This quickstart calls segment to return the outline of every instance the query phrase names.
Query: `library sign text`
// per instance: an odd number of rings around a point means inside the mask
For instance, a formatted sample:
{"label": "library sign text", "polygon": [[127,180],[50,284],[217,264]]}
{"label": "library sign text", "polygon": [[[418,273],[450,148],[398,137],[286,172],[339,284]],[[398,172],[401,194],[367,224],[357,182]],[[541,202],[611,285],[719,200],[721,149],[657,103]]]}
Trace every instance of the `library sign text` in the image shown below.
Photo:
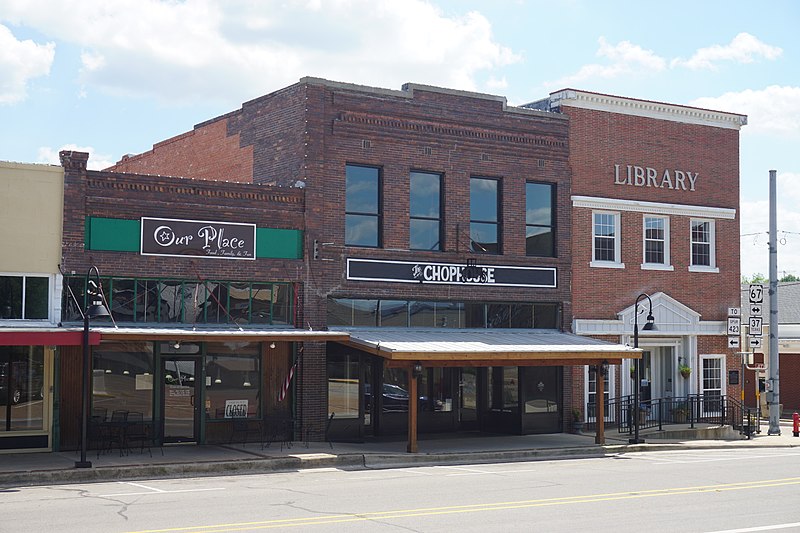
{"label": "library sign text", "polygon": [[659,169],[634,165],[626,165],[614,164],[614,183],[618,185],[626,185],[640,187],[646,187],[687,191],[695,191],[699,173],[675,169],[664,169],[663,171]]}

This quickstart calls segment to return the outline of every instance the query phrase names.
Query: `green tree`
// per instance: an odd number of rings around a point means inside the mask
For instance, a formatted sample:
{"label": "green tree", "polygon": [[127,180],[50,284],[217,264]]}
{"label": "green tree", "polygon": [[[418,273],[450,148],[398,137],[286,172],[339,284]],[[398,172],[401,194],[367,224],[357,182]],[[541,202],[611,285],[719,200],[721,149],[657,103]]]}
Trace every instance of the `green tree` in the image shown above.
{"label": "green tree", "polygon": [[756,273],[750,278],[744,275],[741,276],[741,280],[742,284],[765,284],[769,282],[769,281],[764,275],[760,273]]}
{"label": "green tree", "polygon": [[800,278],[792,274],[786,274],[778,280],[781,282],[795,282],[800,281]]}

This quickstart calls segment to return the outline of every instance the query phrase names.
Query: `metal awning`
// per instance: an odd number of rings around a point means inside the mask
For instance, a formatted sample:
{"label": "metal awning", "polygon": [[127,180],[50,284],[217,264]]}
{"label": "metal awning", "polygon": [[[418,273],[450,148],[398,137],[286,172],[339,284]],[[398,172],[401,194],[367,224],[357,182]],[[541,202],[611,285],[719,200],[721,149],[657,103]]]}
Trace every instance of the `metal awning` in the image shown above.
{"label": "metal awning", "polygon": [[420,362],[427,366],[487,366],[580,365],[595,364],[604,360],[612,364],[620,364],[623,359],[640,359],[643,350],[554,330],[524,329],[450,329],[366,328],[351,329],[341,328],[349,332],[350,338],[343,343],[389,360],[389,366],[406,366],[413,362]]}
{"label": "metal awning", "polygon": [[99,333],[104,340],[135,340],[204,342],[227,341],[233,339],[255,341],[301,341],[309,342],[346,341],[349,337],[349,333],[344,331],[319,331],[294,328],[246,328],[238,329],[234,327],[217,328],[141,327],[109,327],[105,326],[99,327],[93,326],[90,330],[94,333]]}
{"label": "metal awning", "polygon": [[[80,346],[83,342],[83,328],[77,328],[45,327],[18,327],[16,328],[0,328],[0,345],[5,346]],[[95,345],[99,344],[100,336],[92,330],[89,337],[89,345]]]}

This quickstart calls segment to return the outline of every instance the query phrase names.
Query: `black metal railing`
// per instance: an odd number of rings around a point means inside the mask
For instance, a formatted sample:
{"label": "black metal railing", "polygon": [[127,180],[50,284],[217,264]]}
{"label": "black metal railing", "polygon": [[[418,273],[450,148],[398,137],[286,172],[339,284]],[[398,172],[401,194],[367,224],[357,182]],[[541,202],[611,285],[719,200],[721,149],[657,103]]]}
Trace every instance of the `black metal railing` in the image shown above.
{"label": "black metal railing", "polygon": [[[711,394],[695,395],[680,397],[664,398],[640,401],[637,409],[633,395],[624,396],[608,399],[604,405],[604,423],[606,428],[612,429],[616,428],[619,433],[633,433],[637,416],[640,430],[654,428],[662,429],[666,425],[685,425],[694,428],[697,423],[720,425],[729,425],[742,432],[744,428],[758,428],[759,424],[754,410],[743,407],[740,401],[734,400],[722,395]],[[596,405],[590,402],[587,407],[587,428],[596,429]]]}

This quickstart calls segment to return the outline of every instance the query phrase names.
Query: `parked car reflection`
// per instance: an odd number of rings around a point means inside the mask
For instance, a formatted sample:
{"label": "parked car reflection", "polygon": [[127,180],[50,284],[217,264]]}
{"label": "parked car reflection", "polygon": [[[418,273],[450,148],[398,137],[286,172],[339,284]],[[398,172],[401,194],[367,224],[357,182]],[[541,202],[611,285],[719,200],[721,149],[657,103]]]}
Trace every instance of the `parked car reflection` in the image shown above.
{"label": "parked car reflection", "polygon": [[42,364],[26,360],[22,361],[0,362],[0,402],[17,404],[23,401],[38,400],[43,398],[44,392],[44,381]]}
{"label": "parked car reflection", "polygon": [[[408,391],[397,385],[386,383],[382,384],[382,408],[384,412],[407,412],[408,408],[409,396]],[[371,384],[365,384],[365,407],[368,412],[372,404],[371,389]],[[418,410],[428,410],[427,396],[419,396]]]}

